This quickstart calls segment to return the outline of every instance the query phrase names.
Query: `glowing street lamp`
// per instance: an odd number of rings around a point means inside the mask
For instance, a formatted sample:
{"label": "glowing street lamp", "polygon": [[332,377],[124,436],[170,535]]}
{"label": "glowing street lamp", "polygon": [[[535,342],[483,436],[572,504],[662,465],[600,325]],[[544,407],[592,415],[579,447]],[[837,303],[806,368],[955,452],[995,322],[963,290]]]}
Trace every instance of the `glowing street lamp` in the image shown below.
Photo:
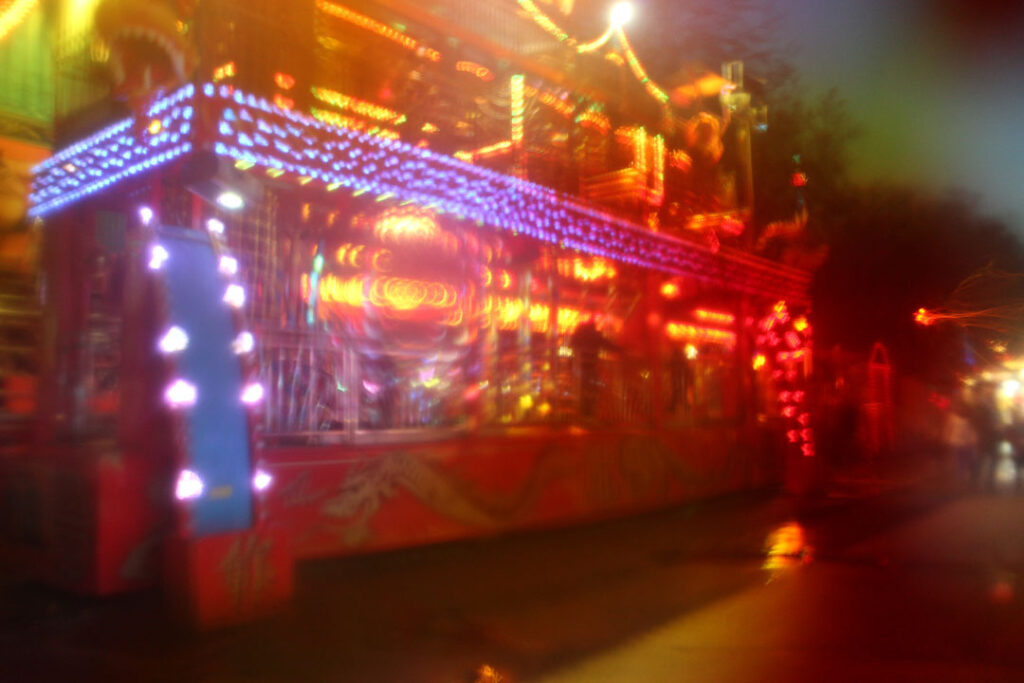
{"label": "glowing street lamp", "polygon": [[632,18],[634,14],[634,9],[632,4],[628,2],[618,2],[611,8],[610,19],[612,25],[617,27],[629,22]]}

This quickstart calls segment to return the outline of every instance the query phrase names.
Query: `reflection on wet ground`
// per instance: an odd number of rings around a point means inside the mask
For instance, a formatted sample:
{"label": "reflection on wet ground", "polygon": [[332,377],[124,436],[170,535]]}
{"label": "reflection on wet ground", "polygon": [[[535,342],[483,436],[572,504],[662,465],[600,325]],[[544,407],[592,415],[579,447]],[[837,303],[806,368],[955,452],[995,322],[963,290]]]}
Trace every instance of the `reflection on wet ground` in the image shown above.
{"label": "reflection on wet ground", "polygon": [[[1017,680],[1024,667],[1024,614],[1019,587],[1024,571],[1024,497],[1011,495],[1012,483],[1000,482],[996,494],[925,489],[866,498],[800,500],[783,496],[742,496],[588,526],[308,564],[300,567],[299,593],[291,611],[267,622],[195,637],[182,636],[163,621],[154,597],[95,603],[69,603],[51,594],[21,616],[0,618],[0,656],[12,680],[77,680],[86,679],[196,681],[364,681],[518,683],[525,681],[659,681],[886,680]],[[2,606],[24,605],[6,595]]]}
{"label": "reflection on wet ground", "polygon": [[766,556],[762,568],[769,571],[769,582],[776,577],[780,571],[791,569],[803,565],[810,564],[813,557],[813,549],[807,541],[806,531],[802,525],[794,521],[789,521],[772,530],[768,536],[766,543]]}

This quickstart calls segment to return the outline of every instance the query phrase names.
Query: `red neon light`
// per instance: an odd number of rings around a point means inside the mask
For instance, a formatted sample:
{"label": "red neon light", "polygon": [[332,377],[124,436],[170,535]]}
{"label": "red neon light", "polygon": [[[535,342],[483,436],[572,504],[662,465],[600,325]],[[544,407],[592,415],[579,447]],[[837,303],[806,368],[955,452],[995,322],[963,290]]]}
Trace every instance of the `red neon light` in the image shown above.
{"label": "red neon light", "polygon": [[291,89],[295,84],[295,78],[289,74],[282,72],[276,72],[274,76],[274,83],[280,88],[286,90]]}

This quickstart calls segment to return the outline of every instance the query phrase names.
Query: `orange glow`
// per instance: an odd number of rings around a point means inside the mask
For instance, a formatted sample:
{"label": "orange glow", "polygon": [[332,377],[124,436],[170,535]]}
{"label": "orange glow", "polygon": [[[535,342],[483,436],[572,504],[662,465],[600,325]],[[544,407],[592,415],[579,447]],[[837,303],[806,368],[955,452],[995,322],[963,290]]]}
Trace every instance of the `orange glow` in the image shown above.
{"label": "orange glow", "polygon": [[[315,119],[322,122],[333,126],[347,128],[354,130],[363,131],[384,139],[398,139],[401,135],[396,131],[378,126],[369,125],[363,120],[311,106],[310,112]],[[328,190],[337,189],[337,184],[331,184],[335,187],[328,186]]]}
{"label": "orange glow", "polygon": [[611,123],[607,116],[596,108],[591,108],[576,117],[576,123],[583,127],[588,127],[594,129],[601,135],[605,135],[611,130]]}
{"label": "orange glow", "polygon": [[767,545],[767,558],[764,565],[764,569],[784,569],[798,563],[807,563],[811,561],[812,555],[812,549],[807,542],[806,533],[803,527],[797,522],[789,522],[777,528],[769,535]]}
{"label": "orange glow", "polygon": [[632,72],[648,93],[662,104],[667,103],[669,99],[669,95],[650,79],[632,48],[624,31],[620,25],[616,29],[616,35],[623,50],[629,67]]}
{"label": "orange glow", "polygon": [[563,277],[570,277],[578,281],[588,283],[606,279],[611,280],[617,276],[617,271],[613,262],[601,257],[574,257],[558,259],[557,265],[558,271]]}
{"label": "orange glow", "polygon": [[411,242],[432,242],[438,240],[442,235],[440,227],[432,213],[420,209],[410,208],[401,208],[385,212],[374,222],[374,232],[378,239],[384,242],[403,244]]}
{"label": "orange glow", "polygon": [[236,66],[234,62],[228,62],[214,69],[212,77],[214,82],[217,82],[236,76]]}
{"label": "orange glow", "polygon": [[714,311],[705,309],[695,309],[694,314],[697,320],[711,324],[722,325],[732,325],[735,321],[735,317],[732,313]]}
{"label": "orange glow", "polygon": [[380,277],[372,281],[369,292],[370,302],[376,306],[404,312],[411,311],[421,308],[450,308],[457,303],[457,292],[454,286],[442,283],[391,277]]}
{"label": "orange glow", "polygon": [[794,329],[798,332],[803,332],[809,329],[809,323],[805,317],[802,316],[794,320],[793,325]]}
{"label": "orange glow", "polygon": [[400,125],[408,119],[404,114],[383,106],[347,95],[327,88],[313,87],[311,91],[315,99],[340,109],[350,111],[361,116],[392,125]]}
{"label": "orange glow", "polygon": [[736,344],[736,334],[729,331],[713,328],[697,326],[689,323],[675,322],[668,322],[665,329],[669,338],[675,341],[694,341],[721,344],[730,347]]}
{"label": "orange glow", "polygon": [[5,5],[0,16],[0,40],[22,23],[29,13],[36,5],[39,0],[11,0],[5,3]]}
{"label": "orange glow", "polygon": [[513,147],[513,140],[505,140],[478,149],[468,153],[471,161],[477,158],[486,158],[499,155],[510,151]]}
{"label": "orange glow", "polygon": [[441,55],[438,51],[421,45],[418,41],[406,35],[402,32],[378,21],[341,5],[323,0],[317,0],[317,8],[324,13],[347,22],[374,33],[430,60],[436,62],[440,61]]}
{"label": "orange glow", "polygon": [[277,86],[278,87],[285,90],[291,89],[295,84],[295,78],[289,74],[281,72],[276,72],[274,76],[274,81]]}
{"label": "orange glow", "polygon": [[923,307],[918,309],[914,316],[914,321],[922,325],[927,326],[933,323],[936,318]]}
{"label": "orange glow", "polygon": [[457,71],[468,73],[473,75],[485,81],[490,81],[494,79],[494,74],[486,67],[475,62],[467,61],[457,61],[455,67]]}
{"label": "orange glow", "polygon": [[285,110],[290,110],[294,108],[294,100],[279,93],[274,95],[273,100],[274,104],[279,108]]}
{"label": "orange glow", "polygon": [[519,5],[524,9],[535,23],[548,33],[560,41],[567,41],[568,35],[559,27],[535,4],[530,0],[517,0]]}
{"label": "orange glow", "polygon": [[551,108],[564,117],[568,118],[572,116],[574,112],[574,108],[572,104],[566,102],[549,92],[539,90],[531,85],[526,85],[524,91],[527,96],[531,97],[535,97],[543,104]]}

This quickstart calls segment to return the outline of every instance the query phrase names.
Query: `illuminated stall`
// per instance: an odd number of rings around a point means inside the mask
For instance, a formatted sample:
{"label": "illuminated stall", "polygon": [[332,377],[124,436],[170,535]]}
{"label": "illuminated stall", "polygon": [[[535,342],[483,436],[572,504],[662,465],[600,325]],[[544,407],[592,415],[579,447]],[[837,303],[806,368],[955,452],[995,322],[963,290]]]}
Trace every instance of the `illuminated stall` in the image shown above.
{"label": "illuminated stall", "polygon": [[[67,494],[48,516],[53,544],[83,549],[80,565],[65,562],[59,581],[88,591],[111,592],[162,578],[203,623],[244,618],[287,595],[293,559],[367,551],[598,518],[780,481],[786,456],[814,456],[814,440],[802,384],[810,371],[809,274],[749,255],[738,248],[749,206],[709,191],[686,173],[709,160],[671,146],[704,119],[674,111],[670,96],[648,78],[618,22],[594,42],[572,41],[533,3],[511,3],[482,25],[472,13],[447,25],[439,20],[445,2],[418,9],[391,2],[358,9],[321,0],[299,4],[286,21],[278,4],[217,2],[180,21],[197,35],[197,79],[168,90],[57,153],[37,168],[32,212],[46,222],[47,340],[42,402],[53,477]],[[639,103],[614,106],[610,97],[547,66],[511,52],[509,32],[595,62],[595,74],[614,67],[630,75]],[[279,35],[315,35],[314,47],[297,58],[266,37],[274,21]],[[89,510],[94,524],[85,533],[69,524],[73,511]],[[666,113],[694,125],[655,132]],[[737,167],[722,186],[742,187],[745,170]],[[228,35],[211,37],[202,26],[236,25]],[[736,83],[725,83],[717,103],[728,108]],[[750,126],[733,112],[740,148]]]}

